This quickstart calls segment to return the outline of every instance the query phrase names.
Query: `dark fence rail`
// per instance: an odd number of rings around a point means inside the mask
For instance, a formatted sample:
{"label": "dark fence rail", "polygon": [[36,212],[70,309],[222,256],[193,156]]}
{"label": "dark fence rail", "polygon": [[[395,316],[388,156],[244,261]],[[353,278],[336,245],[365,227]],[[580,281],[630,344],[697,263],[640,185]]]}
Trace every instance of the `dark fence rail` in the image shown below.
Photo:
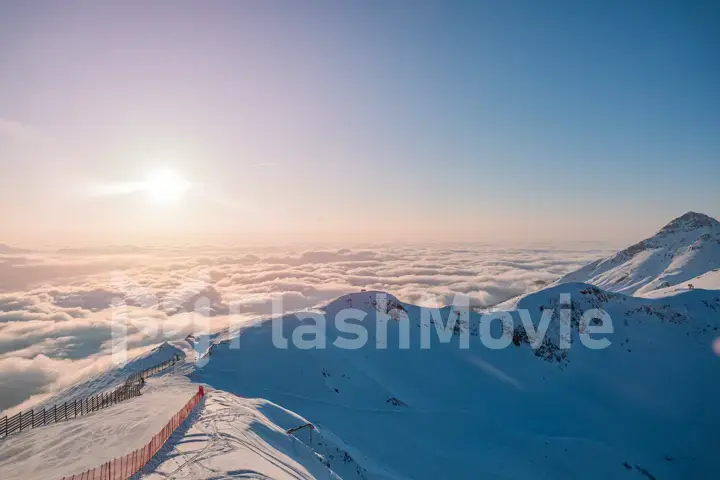
{"label": "dark fence rail", "polygon": [[175,355],[170,359],[160,364],[145,370],[131,374],[122,385],[111,391],[86,398],[78,399],[60,404],[56,404],[49,408],[21,412],[11,417],[0,417],[0,438],[4,438],[13,433],[50,424],[88,414],[120,402],[140,395],[145,378],[161,371],[177,363],[180,359],[180,355]]}

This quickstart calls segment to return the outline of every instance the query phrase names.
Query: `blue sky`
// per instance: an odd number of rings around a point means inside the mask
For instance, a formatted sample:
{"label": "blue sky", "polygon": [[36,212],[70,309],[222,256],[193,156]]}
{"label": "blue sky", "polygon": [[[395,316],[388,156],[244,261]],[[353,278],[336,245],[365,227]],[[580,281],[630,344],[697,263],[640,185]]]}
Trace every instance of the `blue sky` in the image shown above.
{"label": "blue sky", "polygon": [[[689,209],[720,216],[718,128],[720,124],[720,11],[712,2],[595,1],[353,2],[124,2],[111,5],[88,2],[53,3],[8,1],[0,3],[0,198],[8,241],[90,242],[146,242],[166,239],[282,241],[286,239],[356,241],[429,240],[536,241],[587,240],[633,242]],[[135,180],[162,166],[187,176],[197,194],[174,206],[153,207],[135,195],[97,199],[91,187]]]}

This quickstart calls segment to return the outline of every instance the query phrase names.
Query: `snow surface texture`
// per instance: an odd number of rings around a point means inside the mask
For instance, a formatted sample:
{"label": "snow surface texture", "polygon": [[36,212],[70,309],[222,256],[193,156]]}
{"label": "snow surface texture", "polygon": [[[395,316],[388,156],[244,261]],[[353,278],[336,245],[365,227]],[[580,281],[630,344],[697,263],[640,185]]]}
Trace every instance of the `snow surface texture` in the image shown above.
{"label": "snow surface texture", "polygon": [[320,432],[307,429],[299,431],[293,436],[286,434],[286,430],[308,423],[307,420],[268,401],[259,399],[244,399],[223,391],[210,391],[186,424],[179,428],[158,455],[135,477],[153,479],[176,478],[211,478],[336,479],[341,478],[328,467],[334,467],[345,478],[361,478],[363,469],[349,459],[348,455]]}
{"label": "snow surface texture", "polygon": [[640,295],[686,282],[712,269],[720,268],[720,222],[706,215],[693,212],[688,212],[670,222],[655,235],[611,256],[598,260],[564,276],[555,283],[585,282],[598,286],[609,291]]}
{"label": "snow surface texture", "polygon": [[709,272],[700,275],[681,284],[656,290],[643,294],[643,296],[651,298],[659,298],[674,295],[694,289],[716,290],[720,290],[720,268],[716,268]]}

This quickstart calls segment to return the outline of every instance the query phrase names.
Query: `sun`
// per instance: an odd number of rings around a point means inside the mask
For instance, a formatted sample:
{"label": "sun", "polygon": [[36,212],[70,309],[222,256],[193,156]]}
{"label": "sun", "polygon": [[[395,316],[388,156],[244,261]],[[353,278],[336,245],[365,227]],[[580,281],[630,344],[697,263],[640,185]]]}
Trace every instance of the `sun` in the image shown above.
{"label": "sun", "polygon": [[160,169],[150,173],[142,184],[142,189],[148,196],[152,200],[158,203],[171,203],[176,201],[183,197],[190,187],[190,183],[186,180],[178,173],[169,169]]}

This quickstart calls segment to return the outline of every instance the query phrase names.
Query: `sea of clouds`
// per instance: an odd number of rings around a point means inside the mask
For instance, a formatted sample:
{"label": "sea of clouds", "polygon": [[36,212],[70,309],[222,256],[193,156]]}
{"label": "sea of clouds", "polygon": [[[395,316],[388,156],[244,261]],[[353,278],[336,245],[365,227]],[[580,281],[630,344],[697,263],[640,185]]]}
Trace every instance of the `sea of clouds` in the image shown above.
{"label": "sea of clouds", "polygon": [[598,246],[512,248],[483,245],[440,246],[399,246],[381,245],[359,248],[285,248],[168,247],[164,248],[116,247],[35,251],[0,246],[0,409],[13,414],[43,400],[57,391],[111,367],[113,304],[122,298],[129,319],[127,340],[129,358],[159,343],[183,338],[194,330],[186,315],[196,309],[198,299],[203,299],[207,316],[212,317],[214,329],[227,328],[228,305],[232,304],[232,313],[256,319],[271,315],[273,298],[281,297],[284,311],[301,310],[321,305],[338,296],[363,289],[388,291],[405,302],[431,306],[451,303],[456,292],[470,296],[473,307],[486,308],[523,293],[537,290],[564,274],[611,252],[613,248]]}

